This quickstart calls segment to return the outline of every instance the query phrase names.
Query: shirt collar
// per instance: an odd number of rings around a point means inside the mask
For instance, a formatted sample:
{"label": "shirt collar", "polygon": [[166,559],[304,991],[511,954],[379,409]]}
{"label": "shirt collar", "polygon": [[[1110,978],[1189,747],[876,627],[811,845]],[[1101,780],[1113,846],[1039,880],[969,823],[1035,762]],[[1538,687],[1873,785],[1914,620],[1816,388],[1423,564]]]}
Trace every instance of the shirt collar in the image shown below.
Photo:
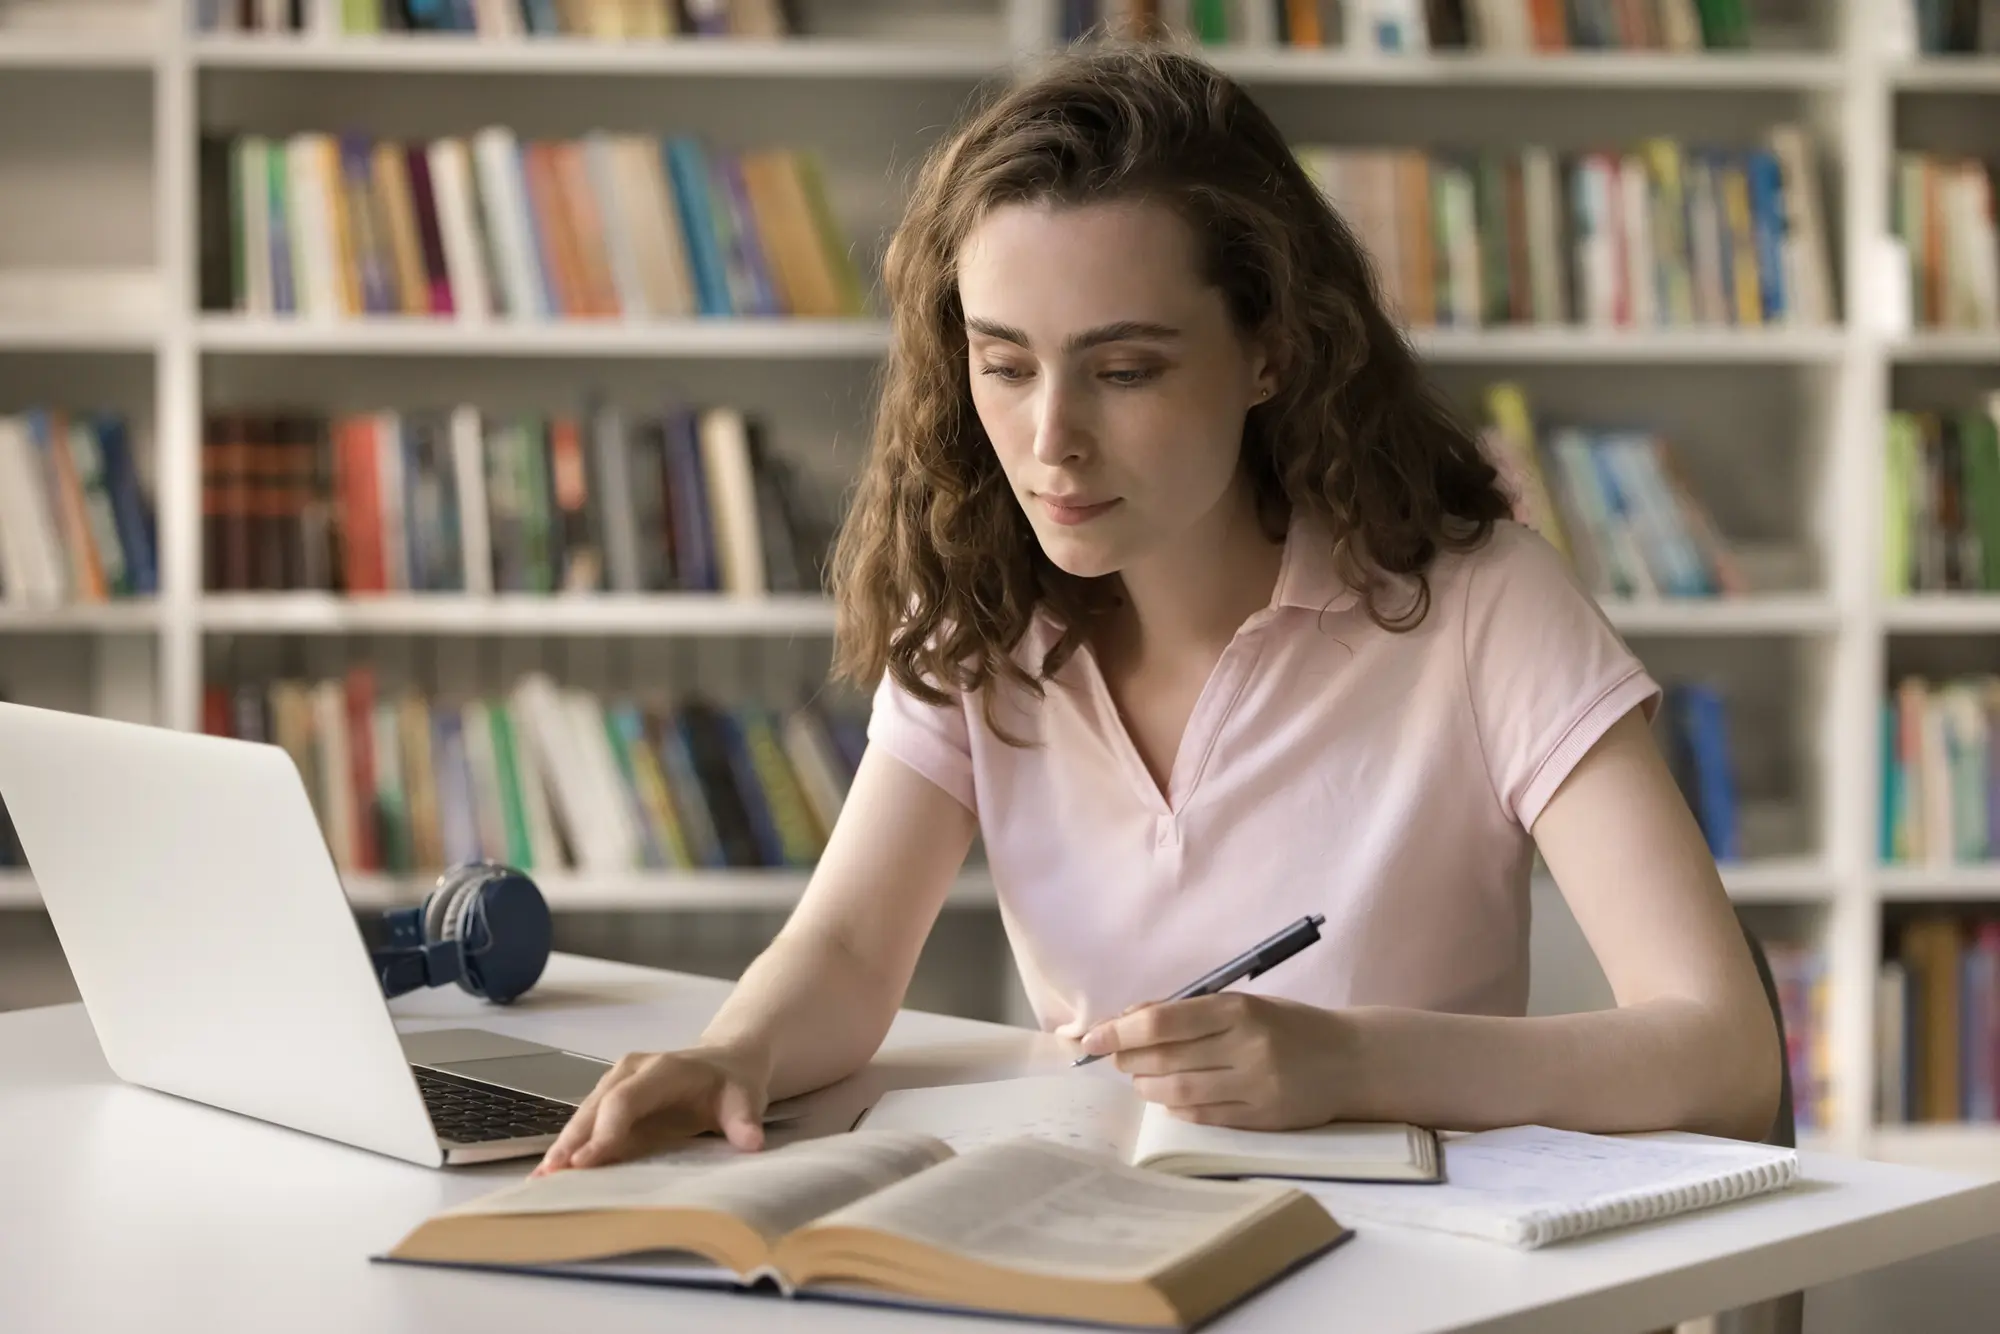
{"label": "shirt collar", "polygon": [[1316,517],[1296,509],[1290,519],[1272,606],[1299,608],[1316,612],[1339,610],[1356,602],[1358,594],[1339,574],[1335,556],[1335,544],[1327,526]]}

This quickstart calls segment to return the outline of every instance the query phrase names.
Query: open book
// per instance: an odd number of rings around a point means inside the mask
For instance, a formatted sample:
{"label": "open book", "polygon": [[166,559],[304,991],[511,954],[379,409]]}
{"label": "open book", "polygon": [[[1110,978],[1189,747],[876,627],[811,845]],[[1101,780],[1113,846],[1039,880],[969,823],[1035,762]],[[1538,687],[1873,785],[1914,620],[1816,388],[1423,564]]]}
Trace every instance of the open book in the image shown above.
{"label": "open book", "polygon": [[533,1178],[431,1216],[378,1259],[718,1286],[770,1283],[786,1295],[819,1296],[1144,1327],[1189,1329],[1349,1235],[1315,1199],[1287,1184],[1180,1180],[1132,1168],[1109,1158],[1031,1139],[997,1143],[960,1155],[938,1139],[910,1133],[860,1130],[749,1154],[706,1150],[687,1160],[650,1160]]}
{"label": "open book", "polygon": [[1112,1156],[1131,1165],[1180,1176],[1276,1176],[1334,1180],[1436,1182],[1441,1174],[1437,1138],[1431,1130],[1401,1123],[1335,1123],[1298,1132],[1253,1131],[1188,1122],[1141,1098],[1123,1079],[1079,1072],[886,1092],[857,1124],[872,1129],[910,1130],[937,1136],[961,1151],[1016,1136],[1033,1136]]}

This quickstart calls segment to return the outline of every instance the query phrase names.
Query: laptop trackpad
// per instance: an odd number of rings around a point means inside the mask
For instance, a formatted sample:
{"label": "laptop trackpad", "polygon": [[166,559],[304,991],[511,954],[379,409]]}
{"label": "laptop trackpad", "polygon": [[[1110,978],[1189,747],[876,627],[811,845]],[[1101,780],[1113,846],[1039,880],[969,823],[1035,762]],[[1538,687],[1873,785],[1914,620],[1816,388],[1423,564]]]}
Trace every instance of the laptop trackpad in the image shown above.
{"label": "laptop trackpad", "polygon": [[579,1105],[611,1067],[610,1063],[559,1051],[547,1050],[537,1054],[426,1063],[430,1068],[514,1090]]}

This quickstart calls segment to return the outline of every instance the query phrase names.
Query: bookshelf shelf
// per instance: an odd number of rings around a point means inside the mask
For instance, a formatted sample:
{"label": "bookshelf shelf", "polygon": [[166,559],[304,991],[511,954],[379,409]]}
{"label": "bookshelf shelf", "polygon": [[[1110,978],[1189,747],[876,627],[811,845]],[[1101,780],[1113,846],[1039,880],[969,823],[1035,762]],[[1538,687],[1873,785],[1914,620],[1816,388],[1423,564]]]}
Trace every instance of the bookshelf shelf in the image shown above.
{"label": "bookshelf shelf", "polygon": [[1695,55],[1612,51],[1512,56],[1474,52],[1397,55],[1290,49],[1221,49],[1211,54],[1215,64],[1251,84],[1406,85],[1542,88],[1807,90],[1837,87],[1845,71],[1839,56],[1810,53],[1711,53]]}
{"label": "bookshelf shelf", "polygon": [[193,64],[204,69],[277,72],[306,71],[513,74],[667,75],[708,78],[812,78],[962,80],[989,76],[1005,66],[1005,48],[967,44],[862,41],[822,38],[778,41],[677,39],[609,42],[575,38],[480,39],[447,35],[388,37],[293,38],[253,36],[203,36],[190,42]]}
{"label": "bookshelf shelf", "polygon": [[42,321],[0,314],[0,352],[43,351],[51,352],[106,353],[152,352],[160,339],[157,329],[148,326],[87,321]]}
{"label": "bookshelf shelf", "polygon": [[1846,342],[1840,328],[1810,329],[1783,328],[1766,330],[1729,328],[1639,329],[1552,326],[1539,328],[1467,330],[1431,329],[1412,331],[1417,350],[1434,361],[1461,363],[1649,364],[1742,364],[1751,365],[1828,362],[1840,358]]}
{"label": "bookshelf shelf", "polygon": [[162,279],[156,271],[145,267],[60,268],[0,266],[0,349],[62,351],[151,351],[157,346],[163,327]]}
{"label": "bookshelf shelf", "polygon": [[[887,321],[721,318],[628,322],[509,323],[383,318],[341,323],[208,314],[201,319],[196,338],[201,351],[242,355],[647,356],[742,358],[876,357],[888,349]],[[1839,357],[1844,341],[1839,330],[1602,330],[1580,327],[1554,327],[1545,329],[1415,330],[1412,337],[1423,354],[1444,363],[1734,363],[1775,364],[1828,361]]]}
{"label": "bookshelf shelf", "polygon": [[31,607],[0,604],[0,635],[15,633],[154,633],[161,623],[161,612],[157,603],[149,599],[141,601],[65,605],[52,607]]}
{"label": "bookshelf shelf", "polygon": [[1606,613],[1622,633],[1637,635],[1737,635],[1826,633],[1839,628],[1838,610],[1828,598],[1811,594],[1770,594],[1728,598],[1695,598],[1604,602]]}
{"label": "bookshelf shelf", "polygon": [[[808,883],[810,872],[793,869],[734,869],[696,872],[643,872],[613,876],[562,872],[534,877],[554,911],[637,912],[785,910],[797,903]],[[387,908],[417,904],[433,884],[433,876],[344,876],[350,903],[359,908]],[[991,907],[995,901],[991,877],[972,869],[958,879],[946,901],[947,908]]]}
{"label": "bookshelf shelf", "polygon": [[1829,865],[1819,857],[1763,857],[1719,866],[1726,891],[1734,902],[1745,904],[1770,903],[1814,903],[1828,901],[1834,894],[1835,877]]}
{"label": "bookshelf shelf", "polygon": [[1920,1124],[1877,1125],[1871,1133],[1870,1156],[1886,1161],[1911,1166],[2000,1175],[2000,1125],[1983,1123],[1928,1123]]}
{"label": "bookshelf shelf", "polygon": [[[797,903],[807,885],[810,873],[800,870],[744,869],[694,872],[640,872],[616,876],[569,873],[539,874],[534,878],[554,911],[595,912],[782,911]],[[392,876],[371,874],[342,877],[351,906],[361,910],[381,910],[418,904],[435,882],[431,875]],[[996,900],[991,878],[977,869],[960,876],[946,900],[947,909],[978,909],[992,907]],[[27,872],[0,871],[0,909],[37,908],[42,900]]]}
{"label": "bookshelf shelf", "polygon": [[0,30],[0,69],[87,71],[114,71],[151,72],[156,63],[155,46],[136,36],[130,38],[104,34],[30,33],[8,33]]}
{"label": "bookshelf shelf", "polygon": [[1967,363],[2000,364],[2000,330],[1978,331],[1917,332],[1899,337],[1890,344],[1889,355],[1895,361],[1905,363]]}
{"label": "bookshelf shelf", "polygon": [[[835,622],[832,602],[818,595],[774,595],[755,599],[706,594],[500,596],[477,598],[448,594],[347,597],[312,593],[210,593],[203,598],[198,616],[208,632],[291,634],[392,633],[438,635],[830,635]],[[1823,596],[1778,594],[1739,598],[1608,602],[1605,610],[1621,632],[1638,635],[1681,636],[1823,633],[1838,627],[1837,610]]]}
{"label": "bookshelf shelf", "polygon": [[1940,864],[1884,865],[1877,870],[1875,878],[1878,891],[1884,900],[1985,901],[2000,900],[2000,863],[1944,863]]}
{"label": "bookshelf shelf", "polygon": [[1906,633],[2000,633],[2000,596],[1967,593],[1905,596],[1888,602],[1882,610],[1883,625],[1888,631]]}
{"label": "bookshelf shelf", "polygon": [[1889,82],[1897,90],[1949,92],[2000,92],[2000,59],[1988,56],[1951,56],[1940,55],[1909,61],[1889,68]]}
{"label": "bookshelf shelf", "polygon": [[497,321],[479,323],[385,317],[361,321],[333,322],[206,314],[197,327],[196,342],[202,352],[249,356],[386,356],[425,355],[449,357],[635,357],[775,359],[874,358],[886,351],[889,334],[887,321],[740,317],[624,322],[620,321],[524,323]]}
{"label": "bookshelf shelf", "polygon": [[[564,871],[535,877],[554,909],[576,911],[682,911],[786,908],[797,902],[810,875],[805,871],[760,869],[696,872],[637,872],[616,877]],[[1723,867],[1723,879],[1732,899],[1739,903],[1806,903],[1828,899],[1830,876],[1824,864],[1811,858],[1770,858]],[[344,878],[350,901],[358,907],[385,908],[417,904],[432,884],[431,876],[350,875]],[[946,904],[958,908],[986,907],[996,902],[992,880],[983,871],[971,870],[959,879]],[[22,872],[0,872],[0,908],[38,907],[40,900],[28,875]]]}
{"label": "bookshelf shelf", "polygon": [[815,595],[775,595],[756,599],[709,594],[601,595],[498,595],[487,599],[454,594],[347,597],[304,593],[206,595],[198,612],[202,629],[211,633],[302,635],[390,634],[436,636],[753,636],[830,635],[834,619],[831,601]]}

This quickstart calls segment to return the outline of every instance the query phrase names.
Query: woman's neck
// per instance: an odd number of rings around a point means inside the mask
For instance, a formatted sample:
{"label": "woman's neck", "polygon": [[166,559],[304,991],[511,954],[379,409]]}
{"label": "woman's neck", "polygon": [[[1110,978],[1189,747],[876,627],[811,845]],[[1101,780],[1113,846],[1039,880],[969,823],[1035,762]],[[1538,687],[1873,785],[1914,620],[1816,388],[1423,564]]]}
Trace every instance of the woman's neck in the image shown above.
{"label": "woman's neck", "polygon": [[1121,570],[1123,605],[1112,616],[1099,652],[1107,650],[1126,663],[1198,653],[1214,656],[1231,640],[1249,616],[1271,604],[1284,550],[1264,533],[1247,486],[1243,486],[1195,527],[1156,553]]}

